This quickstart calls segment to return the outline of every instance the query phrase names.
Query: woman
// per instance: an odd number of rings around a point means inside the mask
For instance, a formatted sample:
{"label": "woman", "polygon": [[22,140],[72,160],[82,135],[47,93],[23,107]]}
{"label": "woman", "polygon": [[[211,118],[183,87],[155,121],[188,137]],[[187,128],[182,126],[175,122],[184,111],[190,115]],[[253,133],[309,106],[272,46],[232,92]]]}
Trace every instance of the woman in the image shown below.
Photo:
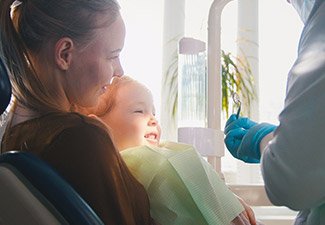
{"label": "woman", "polygon": [[125,29],[123,21],[120,15],[118,3],[113,0],[29,0],[23,1],[1,0],[0,5],[0,19],[1,41],[0,50],[9,72],[15,99],[13,110],[13,115],[4,135],[1,145],[1,151],[20,150],[34,153],[54,167],[74,188],[89,204],[106,224],[123,224],[127,225],[144,224],[153,224],[150,215],[148,198],[143,187],[131,174],[113,145],[105,127],[99,122],[76,112],[79,107],[91,107],[97,105],[98,97],[104,93],[107,85],[113,76],[121,76],[123,73],[118,56],[124,44]]}

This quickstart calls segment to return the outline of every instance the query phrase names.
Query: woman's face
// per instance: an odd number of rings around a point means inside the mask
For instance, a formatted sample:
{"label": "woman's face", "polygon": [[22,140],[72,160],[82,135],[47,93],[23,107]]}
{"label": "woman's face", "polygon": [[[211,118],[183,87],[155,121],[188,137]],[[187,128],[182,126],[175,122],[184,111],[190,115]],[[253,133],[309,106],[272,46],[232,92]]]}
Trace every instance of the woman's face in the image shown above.
{"label": "woman's face", "polygon": [[155,112],[152,95],[143,85],[135,82],[131,82],[124,85],[119,88],[115,97],[115,104],[110,112],[105,115],[102,119],[109,127],[112,135],[113,141],[118,150],[123,150],[127,148],[144,145],[158,145],[161,131],[160,127],[155,117]]}
{"label": "woman's face", "polygon": [[91,107],[97,105],[98,97],[104,93],[108,84],[113,76],[123,76],[123,70],[120,63],[119,55],[124,45],[125,33],[125,25],[120,15],[110,26],[101,28],[96,30],[96,34],[94,38],[88,46],[84,46],[76,49],[73,55],[70,68],[69,68],[66,80],[65,92],[70,102],[83,107]]}

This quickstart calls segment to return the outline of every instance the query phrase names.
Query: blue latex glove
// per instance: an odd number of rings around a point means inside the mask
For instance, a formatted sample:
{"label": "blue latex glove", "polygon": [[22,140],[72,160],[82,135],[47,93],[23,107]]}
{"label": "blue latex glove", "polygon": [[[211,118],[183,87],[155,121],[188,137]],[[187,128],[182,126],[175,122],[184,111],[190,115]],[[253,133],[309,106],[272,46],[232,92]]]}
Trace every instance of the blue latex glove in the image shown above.
{"label": "blue latex glove", "polygon": [[249,163],[259,163],[261,155],[259,146],[261,141],[266,135],[275,130],[276,126],[266,123],[262,123],[258,124],[254,122],[247,118],[241,117],[237,119],[237,115],[234,114],[227,120],[224,133],[226,134],[225,141],[226,146],[231,154],[236,158]]}

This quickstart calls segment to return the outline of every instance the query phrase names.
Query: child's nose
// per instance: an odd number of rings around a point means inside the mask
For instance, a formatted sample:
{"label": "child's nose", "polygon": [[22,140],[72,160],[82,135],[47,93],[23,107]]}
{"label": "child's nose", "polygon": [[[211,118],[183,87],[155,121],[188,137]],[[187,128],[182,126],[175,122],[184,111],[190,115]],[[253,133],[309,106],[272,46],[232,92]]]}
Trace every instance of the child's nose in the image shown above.
{"label": "child's nose", "polygon": [[158,122],[156,118],[152,116],[149,121],[149,125],[151,126],[155,126],[159,123]]}

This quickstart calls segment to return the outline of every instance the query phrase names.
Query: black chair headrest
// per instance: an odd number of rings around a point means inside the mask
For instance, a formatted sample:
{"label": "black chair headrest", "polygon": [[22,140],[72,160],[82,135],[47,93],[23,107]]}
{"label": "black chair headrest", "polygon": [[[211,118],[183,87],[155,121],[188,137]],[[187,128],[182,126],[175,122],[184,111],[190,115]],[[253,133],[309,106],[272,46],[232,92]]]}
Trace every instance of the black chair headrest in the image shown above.
{"label": "black chair headrest", "polygon": [[0,59],[0,115],[5,111],[10,102],[11,96],[11,85],[9,79],[7,70],[1,58]]}

